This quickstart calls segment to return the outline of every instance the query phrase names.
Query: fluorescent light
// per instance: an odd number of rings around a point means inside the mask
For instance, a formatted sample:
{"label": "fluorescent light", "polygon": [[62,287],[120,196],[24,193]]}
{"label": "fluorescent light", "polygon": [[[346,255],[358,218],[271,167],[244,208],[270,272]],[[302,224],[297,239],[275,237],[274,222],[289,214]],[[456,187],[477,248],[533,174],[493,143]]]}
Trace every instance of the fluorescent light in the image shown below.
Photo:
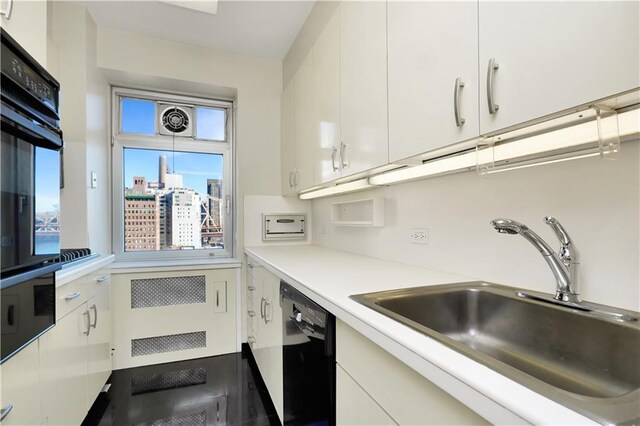
{"label": "fluorescent light", "polygon": [[592,153],[561,158],[528,164],[509,166],[496,169],[489,170],[485,173],[490,174],[499,173],[501,172],[522,169],[541,165],[558,163],[563,162],[580,159],[598,156],[601,154],[597,152]]}
{"label": "fluorescent light", "polygon": [[318,198],[339,194],[352,192],[364,190],[377,187],[374,185],[369,183],[366,178],[351,182],[330,187],[311,191],[299,194],[299,198],[303,200]]}
{"label": "fluorescent light", "polygon": [[[567,161],[566,151],[574,150],[576,159],[593,155],[586,155],[583,148],[598,142],[598,124],[593,120],[571,126],[533,135],[529,137],[521,137],[523,130],[493,136],[492,141],[501,143],[488,148],[440,158],[417,166],[411,166],[370,177],[369,182],[375,185],[384,185],[412,180],[459,171],[471,170],[479,165],[520,161],[524,159],[531,160],[531,157],[539,157],[537,164],[547,164],[554,161],[544,159],[544,154],[548,153],[547,158],[556,152],[564,150],[565,157],[559,160]],[[640,107],[613,116],[607,117],[602,120],[617,120],[617,127],[620,138],[627,138],[640,134]],[[613,136],[606,133],[605,138]],[[526,167],[534,165],[529,162]],[[515,138],[520,138],[516,140],[508,141]]]}

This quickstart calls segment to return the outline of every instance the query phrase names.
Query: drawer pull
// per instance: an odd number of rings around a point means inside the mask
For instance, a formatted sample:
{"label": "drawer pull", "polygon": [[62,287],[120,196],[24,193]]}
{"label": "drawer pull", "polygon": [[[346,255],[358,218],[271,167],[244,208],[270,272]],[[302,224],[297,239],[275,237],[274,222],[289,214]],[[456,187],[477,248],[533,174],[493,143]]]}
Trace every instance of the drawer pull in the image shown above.
{"label": "drawer pull", "polygon": [[88,310],[83,313],[87,318],[87,328],[85,332],[83,332],[83,335],[89,336],[91,328],[91,320],[90,311]]}
{"label": "drawer pull", "polygon": [[256,287],[254,286],[248,286],[248,290],[251,291],[255,291]]}
{"label": "drawer pull", "polygon": [[249,344],[252,345],[256,342],[256,339],[253,337],[248,337],[248,339],[247,339]]}
{"label": "drawer pull", "polygon": [[77,292],[70,293],[66,295],[65,296],[65,300],[69,301],[78,298],[81,294],[81,292],[75,291]]}
{"label": "drawer pull", "polygon": [[251,310],[248,311],[248,316],[251,317],[255,317],[256,314],[255,311]]}
{"label": "drawer pull", "polygon": [[0,422],[6,418],[12,410],[14,406],[11,402],[7,407],[1,409],[0,412]]}
{"label": "drawer pull", "polygon": [[101,283],[107,281],[109,279],[109,275],[103,275],[101,276],[96,278],[96,282],[99,283]]}

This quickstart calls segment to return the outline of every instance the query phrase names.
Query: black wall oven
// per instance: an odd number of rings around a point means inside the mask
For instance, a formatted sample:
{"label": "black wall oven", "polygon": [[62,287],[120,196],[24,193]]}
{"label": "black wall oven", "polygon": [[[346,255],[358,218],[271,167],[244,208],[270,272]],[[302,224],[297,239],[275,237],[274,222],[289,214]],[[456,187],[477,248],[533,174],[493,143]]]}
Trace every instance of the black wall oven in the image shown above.
{"label": "black wall oven", "polygon": [[59,123],[59,83],[4,31],[0,28],[1,48],[1,91],[0,210],[0,251],[1,315],[0,322],[2,339],[0,343],[1,362],[53,325],[55,321],[55,270],[59,269],[60,243],[59,215],[62,135]]}

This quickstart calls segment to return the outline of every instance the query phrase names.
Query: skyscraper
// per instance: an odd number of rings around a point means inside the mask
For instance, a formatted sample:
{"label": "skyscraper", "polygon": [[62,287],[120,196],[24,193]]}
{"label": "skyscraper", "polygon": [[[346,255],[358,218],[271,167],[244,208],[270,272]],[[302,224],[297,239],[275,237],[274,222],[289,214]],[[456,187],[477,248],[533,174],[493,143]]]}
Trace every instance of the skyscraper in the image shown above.
{"label": "skyscraper", "polygon": [[147,193],[147,183],[145,177],[135,176],[133,188],[126,190],[124,200],[124,239],[125,251],[139,251],[156,250],[160,249],[159,230],[159,208],[158,195],[151,193]]}
{"label": "skyscraper", "polygon": [[205,225],[210,228],[215,228],[219,231],[222,230],[221,215],[220,207],[221,209],[222,189],[222,180],[218,179],[207,179],[207,187],[208,203],[209,217],[206,218]]}
{"label": "skyscraper", "polygon": [[190,248],[197,249],[202,248],[200,220],[200,197],[194,190],[188,189],[175,189],[165,194],[165,221],[166,243],[168,247],[176,249],[179,248]]}

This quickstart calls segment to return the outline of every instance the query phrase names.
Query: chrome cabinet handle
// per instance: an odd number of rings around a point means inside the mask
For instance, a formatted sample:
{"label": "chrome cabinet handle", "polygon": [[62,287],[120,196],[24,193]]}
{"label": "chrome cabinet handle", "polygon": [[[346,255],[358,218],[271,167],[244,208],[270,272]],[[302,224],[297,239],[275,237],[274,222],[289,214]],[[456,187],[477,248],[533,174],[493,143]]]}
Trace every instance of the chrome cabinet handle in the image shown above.
{"label": "chrome cabinet handle", "polygon": [[260,308],[261,318],[263,319],[265,318],[265,314],[264,305],[265,299],[263,298],[261,298],[261,303]]}
{"label": "chrome cabinet handle", "polygon": [[495,114],[499,109],[499,105],[494,102],[493,95],[494,87],[493,89],[494,81],[494,76],[495,72],[499,69],[499,64],[495,60],[495,58],[491,58],[488,63],[487,78],[487,93],[488,109],[490,114]]}
{"label": "chrome cabinet handle", "polygon": [[348,145],[342,142],[341,141],[340,150],[340,168],[342,169],[344,168],[348,168],[349,164],[346,160],[346,152]]}
{"label": "chrome cabinet handle", "polygon": [[4,408],[3,407],[0,411],[0,422],[6,418],[12,410],[14,406],[13,403],[10,403],[9,405]]}
{"label": "chrome cabinet handle", "polygon": [[90,311],[88,310],[84,312],[83,315],[86,315],[87,319],[87,328],[85,332],[82,334],[87,336],[90,334],[91,324]]}
{"label": "chrome cabinet handle", "polygon": [[292,188],[294,187],[293,178],[294,173],[295,172],[291,171],[289,173],[289,184],[290,188]]}
{"label": "chrome cabinet handle", "polygon": [[338,154],[338,150],[334,145],[331,156],[331,160],[332,168],[333,172],[336,172],[338,169],[335,162],[336,158],[335,159],[337,152]]}
{"label": "chrome cabinet handle", "polygon": [[250,345],[253,345],[256,341],[256,339],[255,338],[250,336],[247,340]]}
{"label": "chrome cabinet handle", "polygon": [[299,182],[299,174],[300,170],[299,169],[295,169],[294,172],[294,187],[298,186]]}
{"label": "chrome cabinet handle", "polygon": [[272,321],[268,319],[268,307],[270,306],[270,302],[266,299],[265,300],[265,311],[264,320],[265,324],[267,324]]}
{"label": "chrome cabinet handle", "polygon": [[81,295],[81,292],[75,291],[77,292],[70,293],[66,295],[65,296],[65,300],[69,301],[77,298]]}
{"label": "chrome cabinet handle", "polygon": [[97,325],[98,317],[98,313],[97,308],[95,304],[93,304],[90,308],[91,311],[91,308],[94,312],[94,322],[90,327],[94,328],[95,329]]}
{"label": "chrome cabinet handle", "polygon": [[457,127],[461,127],[465,122],[465,118],[460,116],[460,89],[466,85],[459,76],[455,81],[454,96],[454,114],[456,125]]}
{"label": "chrome cabinet handle", "polygon": [[96,278],[96,282],[99,283],[101,283],[106,281],[110,278],[109,277],[108,275],[103,275],[101,276]]}
{"label": "chrome cabinet handle", "polygon": [[254,286],[248,286],[248,290],[251,291],[255,291],[256,287]]}
{"label": "chrome cabinet handle", "polygon": [[255,317],[256,314],[255,311],[251,310],[248,311],[248,316],[252,318]]}

